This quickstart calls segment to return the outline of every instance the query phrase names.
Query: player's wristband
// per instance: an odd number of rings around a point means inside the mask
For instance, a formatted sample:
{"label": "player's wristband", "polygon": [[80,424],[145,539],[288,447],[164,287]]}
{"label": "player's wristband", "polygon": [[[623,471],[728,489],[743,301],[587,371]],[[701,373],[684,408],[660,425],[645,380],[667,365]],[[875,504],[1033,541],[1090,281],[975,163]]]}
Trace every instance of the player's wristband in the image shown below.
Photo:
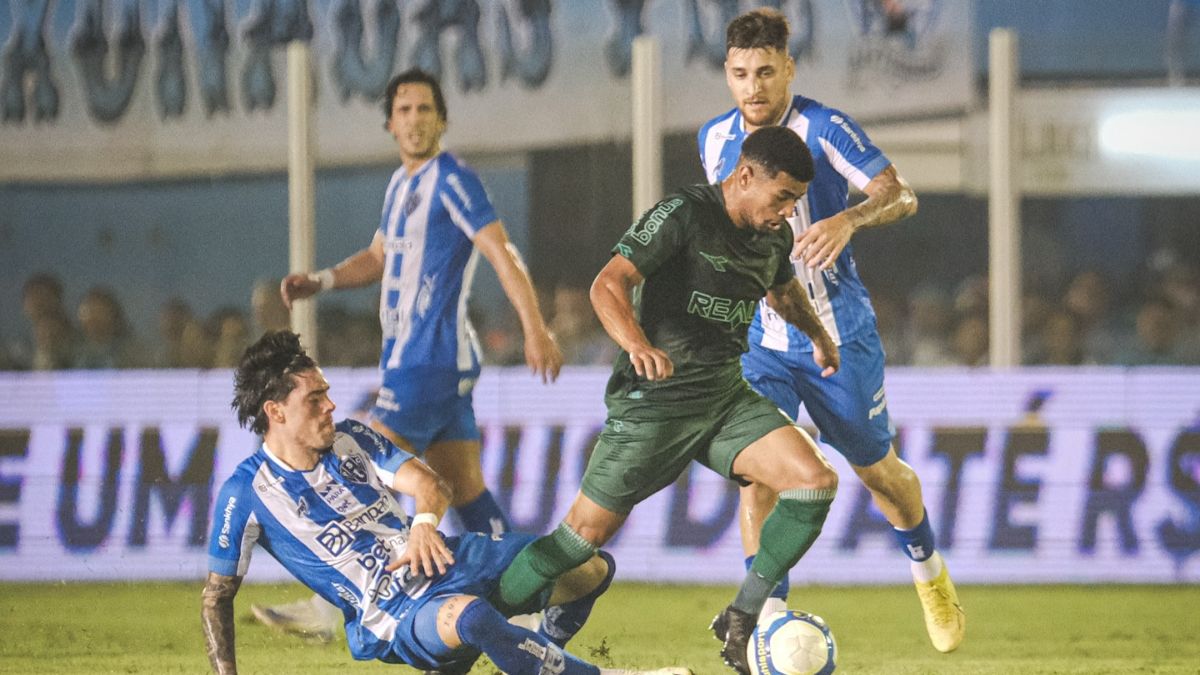
{"label": "player's wristband", "polygon": [[316,282],[319,286],[318,292],[333,290],[335,281],[334,273],[331,267],[307,274],[310,281]]}
{"label": "player's wristband", "polygon": [[424,512],[414,515],[411,519],[409,525],[410,529],[415,526],[422,523],[429,524],[436,529],[440,519],[437,515],[431,512]]}

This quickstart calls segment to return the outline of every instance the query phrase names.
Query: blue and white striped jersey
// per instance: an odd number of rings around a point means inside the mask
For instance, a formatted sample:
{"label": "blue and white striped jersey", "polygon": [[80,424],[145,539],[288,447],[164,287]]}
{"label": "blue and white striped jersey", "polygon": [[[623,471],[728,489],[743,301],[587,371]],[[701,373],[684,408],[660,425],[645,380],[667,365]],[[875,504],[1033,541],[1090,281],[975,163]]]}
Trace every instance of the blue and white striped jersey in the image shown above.
{"label": "blue and white striped jersey", "polygon": [[403,552],[408,541],[408,518],[389,488],[398,467],[413,457],[357,421],[345,420],[337,424],[333,445],[312,471],[292,471],[264,445],[241,463],[221,488],[214,513],[209,548],[209,571],[228,576],[245,576],[254,544],[259,544],[301,582],[343,611],[350,651],[356,659],[374,659],[386,654],[399,622],[410,603],[428,590],[432,580],[405,570],[389,573],[383,570],[388,561]]}
{"label": "blue and white striped jersey", "polygon": [[403,166],[395,171],[387,187],[379,231],[384,236],[386,256],[381,286],[380,315],[383,338],[380,367],[384,370],[418,367],[431,370],[452,371],[447,380],[457,386],[458,376],[477,377],[480,366],[480,352],[477,338],[467,316],[468,298],[479,255],[472,242],[479,230],[498,218],[478,175],[449,152],[441,152],[409,176]]}
{"label": "blue and white striped jersey", "polygon": [[[813,223],[836,214],[847,207],[849,182],[861,189],[891,163],[854,121],[843,113],[796,94],[781,123],[796,132],[808,145],[815,161],[815,177],[790,223],[795,234],[800,234]],[[813,270],[797,260],[795,264],[796,275],[806,286],[817,313],[835,342],[842,344],[875,327],[875,318],[868,294],[858,275],[849,243],[829,271]],[[715,184],[727,177],[736,165],[746,133],[740,111],[735,108],[703,125],[698,134],[700,156],[708,181]],[[750,344],[795,354],[812,351],[811,342],[805,334],[784,321],[763,300],[749,333]]]}

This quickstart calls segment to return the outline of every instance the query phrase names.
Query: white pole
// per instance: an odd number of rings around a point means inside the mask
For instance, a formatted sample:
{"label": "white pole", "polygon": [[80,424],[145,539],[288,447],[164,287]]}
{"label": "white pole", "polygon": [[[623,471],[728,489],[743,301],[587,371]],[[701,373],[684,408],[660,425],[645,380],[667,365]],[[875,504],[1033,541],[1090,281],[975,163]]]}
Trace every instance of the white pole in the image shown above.
{"label": "white pole", "polygon": [[633,219],[637,218],[656,203],[662,196],[662,141],[661,52],[657,39],[651,36],[643,35],[634,39],[632,54],[632,135]]}
{"label": "white pole", "polygon": [[1016,171],[1019,150],[1015,142],[1017,125],[1016,110],[1019,77],[1017,35],[1010,29],[995,29],[990,32],[989,50],[989,289],[990,362],[994,369],[1006,369],[1019,366],[1021,361],[1020,345],[1021,315],[1020,193]]}
{"label": "white pole", "polygon": [[[294,40],[287,45],[288,173],[289,233],[289,270],[294,273],[304,273],[312,271],[315,265],[315,236],[314,175],[311,77],[309,47],[305,41]],[[316,316],[316,299],[312,298],[294,303],[291,315],[291,328],[301,336],[307,350],[315,357],[318,353],[318,336]]]}

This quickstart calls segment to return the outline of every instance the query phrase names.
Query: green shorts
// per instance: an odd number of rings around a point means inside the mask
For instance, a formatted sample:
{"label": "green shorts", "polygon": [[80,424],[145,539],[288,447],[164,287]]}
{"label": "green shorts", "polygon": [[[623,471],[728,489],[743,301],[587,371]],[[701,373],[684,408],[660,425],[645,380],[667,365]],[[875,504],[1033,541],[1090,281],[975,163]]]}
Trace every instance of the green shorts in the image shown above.
{"label": "green shorts", "polygon": [[705,404],[658,404],[627,402],[609,406],[609,416],[589,461],[581,486],[582,493],[601,506],[616,513],[628,514],[634,506],[675,481],[693,459],[727,478],[738,479],[731,474],[733,461],[743,449],[772,431],[794,423],[783,412],[740,380],[738,384]]}

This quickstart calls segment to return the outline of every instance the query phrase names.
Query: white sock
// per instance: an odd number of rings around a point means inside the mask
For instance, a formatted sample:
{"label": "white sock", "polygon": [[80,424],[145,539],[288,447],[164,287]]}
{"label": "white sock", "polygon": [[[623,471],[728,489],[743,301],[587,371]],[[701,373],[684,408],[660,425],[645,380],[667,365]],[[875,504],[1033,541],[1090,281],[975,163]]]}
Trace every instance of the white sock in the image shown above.
{"label": "white sock", "polygon": [[942,559],[939,553],[935,551],[930,557],[923,561],[910,561],[910,565],[914,579],[920,582],[930,582],[936,579],[940,574],[944,566]]}
{"label": "white sock", "polygon": [[785,600],[774,596],[768,597],[759,613],[759,620],[774,613],[786,611],[788,609]]}

